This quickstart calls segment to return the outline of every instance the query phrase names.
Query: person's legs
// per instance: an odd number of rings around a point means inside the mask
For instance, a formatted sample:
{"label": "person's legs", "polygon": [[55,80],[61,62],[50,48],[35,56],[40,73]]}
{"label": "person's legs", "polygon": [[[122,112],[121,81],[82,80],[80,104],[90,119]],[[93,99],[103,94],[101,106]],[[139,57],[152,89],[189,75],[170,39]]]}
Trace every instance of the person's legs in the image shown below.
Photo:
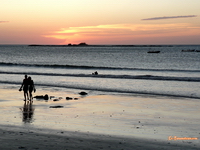
{"label": "person's legs", "polygon": [[26,102],[26,92],[24,90],[24,99]]}
{"label": "person's legs", "polygon": [[24,96],[25,100],[28,100],[29,99],[28,95],[28,91],[25,89],[24,90]]}
{"label": "person's legs", "polygon": [[32,99],[32,91],[29,91],[29,95],[31,101]]}
{"label": "person's legs", "polygon": [[29,100],[29,95],[27,90],[26,94],[27,96],[27,100]]}

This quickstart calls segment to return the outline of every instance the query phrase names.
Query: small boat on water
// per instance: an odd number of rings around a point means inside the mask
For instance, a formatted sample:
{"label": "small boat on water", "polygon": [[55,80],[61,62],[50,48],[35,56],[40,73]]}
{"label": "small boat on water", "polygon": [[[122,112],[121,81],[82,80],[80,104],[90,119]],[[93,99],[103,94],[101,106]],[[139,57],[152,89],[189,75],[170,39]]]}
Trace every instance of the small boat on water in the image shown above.
{"label": "small boat on water", "polygon": [[195,52],[195,50],[187,49],[189,50],[182,50],[182,52]]}
{"label": "small boat on water", "polygon": [[160,51],[149,51],[146,53],[160,53]]}
{"label": "small boat on water", "polygon": [[195,52],[200,52],[200,50],[195,50]]}

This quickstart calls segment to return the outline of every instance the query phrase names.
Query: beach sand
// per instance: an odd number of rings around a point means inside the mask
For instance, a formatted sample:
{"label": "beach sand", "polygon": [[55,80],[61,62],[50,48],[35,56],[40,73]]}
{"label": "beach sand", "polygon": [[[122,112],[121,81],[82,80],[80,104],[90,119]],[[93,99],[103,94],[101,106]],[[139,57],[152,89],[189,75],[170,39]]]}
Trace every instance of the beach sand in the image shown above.
{"label": "beach sand", "polygon": [[[141,95],[108,93],[96,94],[95,91],[85,91],[90,94],[81,97],[78,93],[82,90],[63,89],[42,87],[38,87],[37,92],[33,95],[43,95],[56,96],[48,101],[36,99],[33,100],[33,103],[23,101],[23,93],[18,91],[19,86],[15,85],[0,85],[0,112],[1,116],[0,125],[0,149],[5,150],[14,150],[18,149],[33,150],[52,150],[56,149],[65,150],[87,150],[91,149],[118,150],[147,149],[200,149],[200,119],[199,115],[200,111],[200,99],[191,99]],[[66,97],[72,97],[74,100],[66,100]],[[62,108],[51,108],[55,106],[59,106]]]}

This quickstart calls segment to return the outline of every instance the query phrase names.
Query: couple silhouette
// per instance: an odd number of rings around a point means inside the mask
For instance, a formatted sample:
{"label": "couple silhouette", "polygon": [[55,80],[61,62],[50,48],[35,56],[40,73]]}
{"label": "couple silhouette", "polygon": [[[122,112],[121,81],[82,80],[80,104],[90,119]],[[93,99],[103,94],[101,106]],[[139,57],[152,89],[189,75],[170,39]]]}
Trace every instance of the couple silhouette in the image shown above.
{"label": "couple silhouette", "polygon": [[19,91],[22,91],[22,88],[24,92],[24,96],[25,100],[24,101],[28,100],[32,100],[33,96],[32,98],[32,92],[34,91],[35,92],[36,91],[34,83],[30,76],[28,77],[26,74],[25,77],[23,80],[21,87],[20,87]]}

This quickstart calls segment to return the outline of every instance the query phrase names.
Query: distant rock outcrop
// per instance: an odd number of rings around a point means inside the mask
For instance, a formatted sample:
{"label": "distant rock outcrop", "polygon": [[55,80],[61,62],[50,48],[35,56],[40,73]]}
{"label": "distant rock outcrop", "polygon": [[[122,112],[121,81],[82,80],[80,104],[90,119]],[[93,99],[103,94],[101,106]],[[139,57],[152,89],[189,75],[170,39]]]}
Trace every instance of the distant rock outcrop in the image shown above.
{"label": "distant rock outcrop", "polygon": [[81,43],[77,44],[73,44],[69,43],[68,45],[41,45],[33,44],[28,46],[38,46],[51,47],[61,47],[74,46],[87,46],[89,45],[84,42]]}
{"label": "distant rock outcrop", "polygon": [[87,46],[89,44],[83,43],[81,43],[77,45],[81,46]]}

